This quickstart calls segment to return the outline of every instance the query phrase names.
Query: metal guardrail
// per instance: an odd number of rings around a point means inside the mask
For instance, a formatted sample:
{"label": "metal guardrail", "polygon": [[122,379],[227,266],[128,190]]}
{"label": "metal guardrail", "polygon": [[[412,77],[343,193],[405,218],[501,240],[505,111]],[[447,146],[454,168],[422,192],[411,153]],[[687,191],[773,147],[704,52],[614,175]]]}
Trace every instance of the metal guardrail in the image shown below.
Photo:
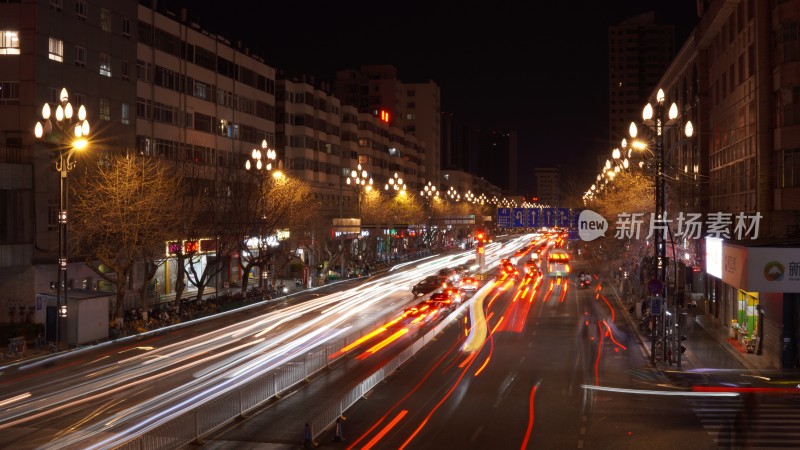
{"label": "metal guardrail", "polygon": [[[198,441],[237,419],[245,416],[268,401],[279,396],[341,358],[331,361],[328,357],[363,336],[364,329],[330,345],[309,353],[301,360],[291,361],[274,370],[250,380],[246,383],[209,397],[189,410],[168,416],[136,433],[123,437],[114,435],[114,441],[109,448],[124,450],[174,450]],[[312,428],[312,436],[316,438],[339,418],[342,413],[421,349],[450,324],[451,320],[445,319],[386,364],[341,397],[320,411],[308,422]],[[56,448],[86,448],[86,442],[64,444]]]}

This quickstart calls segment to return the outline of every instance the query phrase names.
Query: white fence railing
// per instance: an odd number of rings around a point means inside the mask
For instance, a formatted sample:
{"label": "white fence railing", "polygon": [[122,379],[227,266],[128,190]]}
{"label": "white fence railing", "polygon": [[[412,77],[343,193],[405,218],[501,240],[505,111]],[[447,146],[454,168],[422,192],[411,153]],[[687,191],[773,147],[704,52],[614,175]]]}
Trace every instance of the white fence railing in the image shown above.
{"label": "white fence railing", "polygon": [[[124,437],[125,442],[120,442],[119,437],[110,447],[125,450],[170,450],[180,448],[203,438],[298,384],[304,382],[312,375],[329,365],[328,355],[334,354],[363,335],[362,330],[332,344],[309,353],[301,360],[291,361],[274,370],[253,379],[244,384],[206,399],[192,408],[168,417],[134,434]],[[316,437],[335,422],[346,410],[428,343],[450,323],[450,319],[445,319],[403,351],[340,398],[334,400],[308,421],[312,429],[312,435]],[[80,448],[86,448],[86,442],[82,442]]]}

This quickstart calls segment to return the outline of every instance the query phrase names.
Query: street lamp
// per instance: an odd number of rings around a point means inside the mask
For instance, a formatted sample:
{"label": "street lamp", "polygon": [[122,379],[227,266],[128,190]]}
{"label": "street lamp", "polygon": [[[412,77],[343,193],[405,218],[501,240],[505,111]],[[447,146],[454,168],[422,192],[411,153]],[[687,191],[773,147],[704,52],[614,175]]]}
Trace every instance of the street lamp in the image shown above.
{"label": "street lamp", "polygon": [[[665,160],[664,141],[664,127],[675,121],[678,116],[678,105],[673,102],[667,111],[665,107],[665,94],[662,88],[657,91],[655,109],[649,102],[643,109],[642,115],[643,123],[655,132],[656,153],[655,174],[655,211],[654,218],[660,225],[654,233],[654,278],[652,282],[652,293],[661,295],[663,299],[667,299],[668,292],[667,285],[667,266],[666,245],[667,241],[666,198],[666,179],[664,175]],[[630,145],[636,149],[647,149],[647,144],[641,141],[637,141],[638,131],[636,125],[633,121],[629,128],[629,134],[634,140]],[[693,134],[693,126],[688,120],[685,126],[685,132],[688,138]],[[655,364],[655,351],[656,339],[652,338],[651,362]],[[660,319],[662,331],[664,324],[664,309],[662,306],[661,314],[656,316]],[[680,361],[679,340],[677,356],[680,367]],[[675,306],[676,316],[674,320],[678,321],[677,312],[677,300]],[[666,348],[662,344],[662,350],[666,353]],[[666,340],[666,332],[662,337]],[[657,328],[654,326],[654,334]]]}
{"label": "street lamp", "polygon": [[385,186],[385,191],[393,190],[402,192],[406,192],[406,185],[404,180],[395,172],[393,177],[388,180]]}
{"label": "street lamp", "polygon": [[[261,175],[271,172],[275,168],[274,163],[277,157],[275,149],[269,149],[265,138],[261,144],[261,148],[253,148],[249,157],[245,162],[245,168],[248,173],[252,173],[259,176],[259,195],[264,197],[264,179]],[[263,239],[259,232],[258,246],[259,250],[259,261],[265,264],[262,259]],[[258,281],[259,286],[263,287],[264,279],[267,274],[262,266],[258,266],[261,271]],[[276,171],[274,175],[279,176],[280,172]]]}
{"label": "street lamp", "polygon": [[245,161],[245,167],[247,171],[255,170],[256,171],[266,170],[268,172],[273,169],[273,164],[276,160],[277,155],[275,149],[269,149],[267,141],[263,140],[261,145],[261,149],[257,148],[252,149],[250,158]]}
{"label": "street lamp", "polygon": [[446,193],[447,198],[451,201],[456,202],[457,202],[461,200],[461,196],[460,195],[457,191],[454,186],[450,186]]}
{"label": "street lamp", "polygon": [[[393,177],[389,178],[384,187],[384,191],[390,192],[395,191],[397,196],[405,196],[407,187],[405,182],[401,176],[395,171]],[[386,241],[388,250],[387,253],[391,254],[393,246],[392,238],[397,235],[390,232],[388,232],[388,237]],[[395,215],[391,224],[391,229],[394,229],[396,224],[396,217]],[[379,254],[382,250],[383,242],[379,235],[381,242],[379,249]]]}
{"label": "street lamp", "polygon": [[[369,174],[359,162],[356,169],[351,170],[345,181],[347,185],[352,185],[355,189],[357,197],[357,213],[360,219],[361,207],[361,189],[368,191],[372,189],[374,182],[373,178]],[[346,278],[344,234],[343,232],[341,235],[341,277],[342,279]],[[343,201],[343,196],[339,196],[342,197],[340,201],[340,217],[341,215],[341,206]]]}
{"label": "street lamp", "polygon": [[41,111],[42,121],[37,121],[34,130],[35,139],[56,147],[56,156],[53,162],[53,169],[60,174],[60,189],[58,222],[59,226],[59,247],[57,293],[57,316],[55,333],[56,347],[59,348],[60,334],[66,330],[66,326],[59,328],[59,323],[67,317],[67,268],[68,264],[67,249],[68,174],[75,166],[76,162],[73,158],[76,151],[87,149],[90,130],[85,106],[80,104],[77,117],[74,117],[74,107],[69,101],[69,96],[66,88],[62,88],[59,97],[59,102],[55,111],[55,121],[51,116],[51,108],[49,103],[45,102]]}
{"label": "street lamp", "polygon": [[361,193],[359,189],[362,188],[367,191],[371,190],[374,183],[373,179],[365,169],[363,169],[361,164],[359,163],[356,170],[352,170],[349,176],[346,180],[346,184],[353,185],[356,189],[358,197],[358,207],[357,212],[360,216]]}

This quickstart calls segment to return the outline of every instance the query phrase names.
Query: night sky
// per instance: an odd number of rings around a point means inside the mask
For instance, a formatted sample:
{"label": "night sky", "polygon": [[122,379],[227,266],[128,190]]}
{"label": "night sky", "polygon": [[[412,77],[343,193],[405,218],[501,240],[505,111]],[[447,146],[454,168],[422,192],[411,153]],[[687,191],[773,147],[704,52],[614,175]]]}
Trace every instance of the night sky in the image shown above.
{"label": "night sky", "polygon": [[[336,71],[366,64],[391,64],[397,67],[401,82],[435,81],[441,88],[443,110],[482,127],[503,127],[519,131],[520,182],[525,194],[531,190],[525,183],[534,167],[559,164],[568,176],[594,177],[596,154],[608,152],[607,43],[609,26],[645,12],[656,11],[658,22],[675,24],[678,50],[696,23],[696,0],[588,0],[584,1],[490,2],[365,2],[261,1],[229,0],[222,2],[175,0],[162,0],[158,3],[176,12],[186,6],[188,17],[210,32],[220,34],[233,43],[240,40],[269,65],[293,74],[304,73],[322,80],[332,80]],[[587,161],[576,172],[576,161]]]}

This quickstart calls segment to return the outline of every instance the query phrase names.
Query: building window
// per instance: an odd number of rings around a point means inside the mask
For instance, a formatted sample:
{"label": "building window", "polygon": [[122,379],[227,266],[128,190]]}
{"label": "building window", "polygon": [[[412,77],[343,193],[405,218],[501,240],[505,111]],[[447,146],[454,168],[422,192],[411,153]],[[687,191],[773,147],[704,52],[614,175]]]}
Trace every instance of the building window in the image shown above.
{"label": "building window", "polygon": [[49,3],[51,8],[57,11],[62,11],[63,5],[63,0],[50,0]]}
{"label": "building window", "polygon": [[152,82],[153,74],[153,68],[151,63],[146,63],[141,60],[137,60],[137,78],[148,82]]}
{"label": "building window", "polygon": [[59,62],[63,62],[63,42],[62,40],[51,37],[49,39],[49,59]]}
{"label": "building window", "polygon": [[130,19],[126,18],[123,18],[122,25],[122,33],[123,37],[128,38],[130,38],[131,34],[131,24]]}
{"label": "building window", "polygon": [[110,55],[106,53],[101,52],[99,56],[100,65],[99,66],[99,73],[104,76],[111,77],[112,75],[111,70]]}
{"label": "building window", "polygon": [[81,67],[85,67],[86,63],[86,48],[79,46],[75,45],[75,65]]}
{"label": "building window", "polygon": [[130,124],[130,107],[128,103],[122,103],[121,106],[121,123],[126,125]]}
{"label": "building window", "polygon": [[11,54],[20,55],[20,47],[19,42],[18,31],[6,30],[0,30],[0,55],[6,55]]}
{"label": "building window", "polygon": [[19,105],[19,82],[0,82],[0,106]]}
{"label": "building window", "polygon": [[79,0],[76,3],[76,18],[79,20],[86,21],[87,17],[88,7],[87,1]]}
{"label": "building window", "polygon": [[129,63],[127,60],[123,60],[121,64],[121,78],[124,80],[129,80]]}
{"label": "building window", "polygon": [[111,32],[111,14],[109,10],[105,9],[101,9],[100,14],[101,29],[106,32]]}
{"label": "building window", "polygon": [[100,119],[104,120],[109,121],[111,120],[110,113],[110,103],[108,99],[104,98],[99,98],[99,115]]}

